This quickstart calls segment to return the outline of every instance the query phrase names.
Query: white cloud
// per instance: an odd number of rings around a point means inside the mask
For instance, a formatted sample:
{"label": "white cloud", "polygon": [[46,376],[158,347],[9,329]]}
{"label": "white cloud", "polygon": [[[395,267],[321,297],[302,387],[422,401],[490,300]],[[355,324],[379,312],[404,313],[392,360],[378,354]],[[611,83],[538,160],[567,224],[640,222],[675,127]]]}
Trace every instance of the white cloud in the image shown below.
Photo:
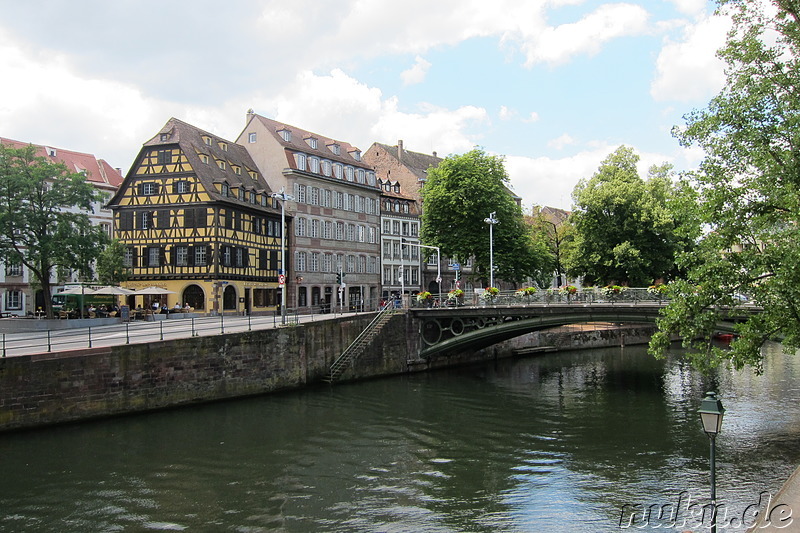
{"label": "white cloud", "polygon": [[560,136],[547,142],[547,146],[553,149],[560,150],[567,146],[575,144],[575,141],[569,134],[565,133]]}
{"label": "white cloud", "polygon": [[427,153],[435,151],[442,155],[471,149],[476,143],[476,137],[467,133],[473,125],[488,123],[488,114],[485,109],[472,106],[465,106],[452,110],[423,104],[415,114],[401,111],[396,97],[384,98],[380,90],[359,82],[339,69],[335,69],[328,75],[322,76],[306,71],[300,74],[293,84],[289,84],[282,95],[269,99],[271,113],[263,112],[256,106],[256,112],[273,115],[275,119],[289,123],[320,134],[337,138],[354,144],[365,150],[374,141],[390,143],[402,138],[410,149]]}
{"label": "white cloud", "polygon": [[561,64],[580,54],[595,55],[604,43],[616,38],[641,34],[647,31],[648,12],[638,5],[620,3],[618,4],[605,4],[576,22],[561,25],[556,27],[536,28],[524,32],[519,38],[522,42],[521,48],[526,57],[526,65],[531,66],[538,63]]}
{"label": "white cloud", "polygon": [[516,111],[509,108],[504,105],[500,107],[499,116],[500,120],[511,120],[517,115]]}
{"label": "white cloud", "polygon": [[699,16],[707,12],[708,4],[708,0],[669,0],[669,2],[673,4],[679,12],[683,13],[690,16]]}
{"label": "white cloud", "polygon": [[403,84],[407,86],[409,85],[418,84],[424,81],[427,72],[432,64],[420,56],[416,56],[415,62],[412,67],[401,73],[401,77]]}
{"label": "white cloud", "polygon": [[656,76],[651,85],[651,96],[658,101],[688,101],[705,100],[717,93],[724,84],[725,78],[723,62],[716,57],[716,51],[724,45],[725,36],[731,25],[730,19],[722,16],[708,16],[696,23],[686,27],[682,41],[676,42],[667,39],[656,61]]}

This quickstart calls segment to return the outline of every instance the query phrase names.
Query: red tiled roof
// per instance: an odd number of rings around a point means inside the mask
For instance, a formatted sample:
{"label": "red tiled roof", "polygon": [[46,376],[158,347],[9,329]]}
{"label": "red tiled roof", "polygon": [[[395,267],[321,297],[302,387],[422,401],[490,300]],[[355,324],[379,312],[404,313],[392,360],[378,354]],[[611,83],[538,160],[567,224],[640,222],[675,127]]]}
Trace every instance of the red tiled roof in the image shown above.
{"label": "red tiled roof", "polygon": [[95,184],[111,186],[115,189],[119,187],[123,181],[120,171],[108,164],[105,160],[97,159],[94,155],[58,148],[28,143],[0,137],[0,144],[16,148],[23,148],[30,145],[36,147],[36,155],[44,157],[52,161],[65,164],[70,172],[85,172],[87,181]]}

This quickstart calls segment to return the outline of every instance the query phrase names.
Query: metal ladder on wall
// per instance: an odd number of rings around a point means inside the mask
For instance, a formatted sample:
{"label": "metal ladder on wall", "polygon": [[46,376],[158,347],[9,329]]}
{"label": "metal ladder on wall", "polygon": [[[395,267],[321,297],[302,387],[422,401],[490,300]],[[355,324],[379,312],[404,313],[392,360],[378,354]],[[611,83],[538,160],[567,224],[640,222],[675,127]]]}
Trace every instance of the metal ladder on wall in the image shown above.
{"label": "metal ladder on wall", "polygon": [[346,369],[348,365],[355,361],[362,353],[365,347],[376,337],[383,327],[389,321],[396,311],[392,302],[388,302],[378,313],[370,323],[331,365],[329,374],[323,381],[333,383]]}

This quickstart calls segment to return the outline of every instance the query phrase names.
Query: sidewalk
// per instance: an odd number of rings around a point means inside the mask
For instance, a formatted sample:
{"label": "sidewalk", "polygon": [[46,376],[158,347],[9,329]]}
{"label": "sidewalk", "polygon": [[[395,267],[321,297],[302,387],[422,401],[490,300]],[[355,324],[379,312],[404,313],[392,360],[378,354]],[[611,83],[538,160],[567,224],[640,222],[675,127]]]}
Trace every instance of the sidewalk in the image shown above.
{"label": "sidewalk", "polygon": [[748,533],[755,532],[769,532],[800,533],[800,467],[798,467],[787,480],[770,503],[768,508],[763,510],[764,514],[760,516],[758,522],[748,530]]}

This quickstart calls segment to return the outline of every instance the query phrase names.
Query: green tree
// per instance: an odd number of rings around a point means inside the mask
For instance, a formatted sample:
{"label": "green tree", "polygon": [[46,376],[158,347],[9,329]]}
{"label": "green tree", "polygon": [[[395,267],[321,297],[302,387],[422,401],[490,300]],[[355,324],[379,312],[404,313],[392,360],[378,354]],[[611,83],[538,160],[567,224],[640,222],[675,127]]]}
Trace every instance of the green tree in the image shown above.
{"label": "green tree", "polygon": [[114,239],[98,256],[96,265],[96,269],[99,282],[104,285],[118,285],[128,279],[129,275],[129,270],[124,263],[124,255],[125,247],[118,239]]}
{"label": "green tree", "polygon": [[[701,218],[709,229],[695,251],[681,260],[687,272],[684,280],[675,284],[673,300],[659,321],[659,332],[651,339],[651,353],[662,356],[668,348],[671,334],[682,335],[694,366],[707,370],[727,361],[737,368],[750,364],[760,371],[762,362],[761,345],[779,334],[787,351],[800,348],[800,162],[800,3],[787,0],[771,0],[777,16],[763,14],[761,3],[741,0],[720,0],[720,9],[732,14],[734,24],[724,47],[717,53],[726,63],[726,85],[706,108],[686,115],[686,126],[674,132],[683,145],[703,148],[706,157],[692,177],[699,192]],[[741,304],[738,294],[746,294],[764,310],[736,327],[740,336],[725,351],[714,346],[711,341],[717,321],[724,317],[726,307]]]}
{"label": "green tree", "polygon": [[521,209],[506,186],[509,180],[501,157],[491,156],[477,148],[465,154],[448,156],[437,167],[429,170],[427,180],[422,190],[424,207],[422,219],[422,238],[426,244],[440,247],[443,254],[463,262],[472,256],[476,274],[486,283],[489,279],[490,254],[488,225],[484,221],[493,211],[499,223],[494,225],[493,253],[494,257],[495,277],[509,282],[518,283],[536,274],[541,268],[544,259],[536,253],[531,236],[524,222]]}
{"label": "green tree", "polygon": [[52,317],[51,289],[53,273],[58,269],[77,270],[86,276],[91,275],[91,264],[108,240],[100,228],[92,225],[87,214],[92,210],[92,202],[101,199],[100,194],[87,182],[82,174],[69,172],[65,165],[53,163],[43,157],[35,156],[35,148],[31,146],[17,149],[0,145],[0,259],[8,263],[25,264],[33,278],[33,284],[42,290],[46,315]]}
{"label": "green tree", "polygon": [[526,221],[531,228],[534,242],[544,247],[544,254],[545,260],[541,274],[537,282],[542,287],[548,287],[552,282],[552,277],[555,276],[557,286],[563,285],[566,281],[566,261],[570,248],[574,241],[574,230],[568,219],[568,211],[533,205],[531,214],[526,216]]}
{"label": "green tree", "polygon": [[583,276],[586,282],[599,284],[618,283],[636,286],[650,285],[654,280],[674,276],[676,255],[688,246],[698,227],[693,221],[693,209],[681,212],[677,206],[686,208],[690,205],[688,189],[672,180],[672,168],[668,165],[651,167],[647,180],[640,179],[637,169],[638,157],[630,147],[621,146],[604,160],[595,174],[588,180],[580,180],[573,193],[574,209],[570,219],[575,228],[575,243],[569,258],[569,273],[574,276]]}

